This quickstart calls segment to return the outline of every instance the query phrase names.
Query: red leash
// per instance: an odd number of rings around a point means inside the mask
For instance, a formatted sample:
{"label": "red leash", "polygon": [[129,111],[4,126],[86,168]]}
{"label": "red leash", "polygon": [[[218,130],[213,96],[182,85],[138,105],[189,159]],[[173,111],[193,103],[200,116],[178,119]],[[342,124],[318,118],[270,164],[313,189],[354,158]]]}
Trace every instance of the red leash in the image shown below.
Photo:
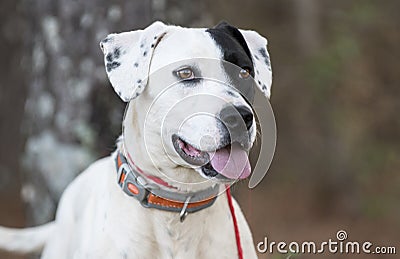
{"label": "red leash", "polygon": [[238,257],[239,259],[243,259],[243,253],[240,238],[239,230],[235,213],[233,205],[232,198],[230,190],[230,187],[227,187],[226,192],[229,206],[232,217],[233,222],[234,226],[235,236],[238,253]]}

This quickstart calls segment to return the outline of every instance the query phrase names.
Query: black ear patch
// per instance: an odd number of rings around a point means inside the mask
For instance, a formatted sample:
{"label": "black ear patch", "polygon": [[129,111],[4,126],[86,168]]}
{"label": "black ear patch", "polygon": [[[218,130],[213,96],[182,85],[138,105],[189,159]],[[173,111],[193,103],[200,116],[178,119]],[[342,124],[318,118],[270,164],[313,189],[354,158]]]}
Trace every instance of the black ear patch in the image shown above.
{"label": "black ear patch", "polygon": [[243,36],[239,30],[235,27],[224,21],[221,22],[213,28],[207,29],[207,31],[220,47],[224,55],[223,59],[242,68],[246,68],[250,70],[251,75],[254,76],[253,63],[251,57],[251,53],[247,44]]}
{"label": "black ear patch", "polygon": [[[228,62],[234,64],[243,69],[247,69],[252,77],[254,78],[254,67],[250,50],[241,32],[235,27],[226,22],[221,22],[213,28],[205,30],[210,34],[212,39],[217,43],[223,53],[223,59]],[[239,77],[239,70],[233,68],[224,63],[225,70],[229,76],[234,87],[244,96],[247,101],[251,103],[254,98],[254,89],[253,80],[241,80]]]}

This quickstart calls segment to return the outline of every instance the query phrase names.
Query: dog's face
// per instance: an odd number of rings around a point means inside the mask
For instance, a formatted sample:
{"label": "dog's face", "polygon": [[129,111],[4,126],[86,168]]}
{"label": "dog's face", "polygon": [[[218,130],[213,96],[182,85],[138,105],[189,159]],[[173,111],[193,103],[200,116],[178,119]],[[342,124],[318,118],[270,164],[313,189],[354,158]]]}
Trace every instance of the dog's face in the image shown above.
{"label": "dog's face", "polygon": [[224,22],[211,29],[192,29],[166,25],[156,22],[144,30],[118,34],[109,35],[101,44],[105,57],[107,72],[113,87],[122,99],[131,102],[124,123],[125,128],[124,137],[129,146],[132,141],[144,141],[145,147],[155,167],[174,180],[193,183],[205,178],[226,182],[248,177],[251,171],[247,153],[252,146],[256,136],[255,116],[251,106],[255,94],[263,92],[269,98],[272,75],[265,39],[253,31],[240,31]]}

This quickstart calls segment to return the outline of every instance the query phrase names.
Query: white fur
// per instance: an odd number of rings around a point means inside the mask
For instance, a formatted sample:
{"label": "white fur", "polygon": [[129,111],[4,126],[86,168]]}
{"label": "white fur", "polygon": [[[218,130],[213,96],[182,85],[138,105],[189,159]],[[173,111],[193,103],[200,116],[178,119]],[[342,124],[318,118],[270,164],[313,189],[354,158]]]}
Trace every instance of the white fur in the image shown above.
{"label": "white fur", "polygon": [[31,228],[17,229],[2,227],[0,225],[0,247],[10,252],[23,253],[40,252],[48,241],[49,237],[53,235],[55,227],[55,222],[51,222],[44,225],[36,227]]}
{"label": "white fur", "polygon": [[[209,208],[189,215],[182,224],[176,213],[144,208],[135,200],[124,194],[116,183],[114,164],[109,157],[96,162],[78,177],[67,189],[61,203],[57,214],[55,234],[48,242],[43,253],[43,258],[170,258],[235,258],[237,253],[232,221],[225,195],[219,196],[216,202]],[[256,258],[250,231],[239,207],[235,201],[235,209],[240,229],[245,258]]]}
{"label": "white fur", "polygon": [[[124,142],[119,144],[119,148],[124,145],[137,165],[146,172],[156,175],[181,191],[194,191],[203,189],[215,184],[214,180],[206,179],[199,173],[199,169],[187,167],[173,149],[170,135],[177,133],[190,143],[204,150],[213,150],[220,140],[214,117],[226,103],[249,106],[240,95],[226,95],[229,86],[222,84],[228,79],[221,67],[211,60],[221,60],[221,51],[204,29],[192,29],[164,25],[158,21],[144,30],[111,35],[106,42],[101,43],[107,66],[107,55],[119,48],[120,56],[113,58],[119,65],[107,72],[114,89],[124,101],[132,100],[141,93],[140,97],[129,103],[124,121]],[[221,194],[211,207],[188,215],[184,222],[180,223],[178,213],[145,208],[133,198],[126,195],[117,184],[115,164],[111,155],[94,163],[74,180],[65,191],[60,202],[55,222],[38,228],[22,230],[0,228],[0,248],[21,253],[40,250],[44,247],[42,258],[143,258],[237,258],[237,249],[232,218],[225,193]],[[206,81],[194,88],[183,88],[172,84],[175,80],[171,71],[179,66],[188,64],[196,66],[205,74],[218,80]],[[234,206],[239,228],[244,258],[257,258],[250,230],[239,206],[234,199]],[[265,47],[266,40],[254,32],[242,31],[252,52]],[[271,82],[271,74],[262,63],[253,59],[260,73],[256,79],[269,86],[264,92],[269,98]],[[252,127],[250,142],[254,141],[256,128]],[[162,40],[155,41],[154,36],[162,37]],[[159,44],[154,48],[149,48],[149,44]],[[134,62],[140,62],[138,67],[133,66]],[[185,119],[192,114],[197,116]],[[148,53],[143,56],[143,50]],[[208,139],[202,139],[207,134]]]}

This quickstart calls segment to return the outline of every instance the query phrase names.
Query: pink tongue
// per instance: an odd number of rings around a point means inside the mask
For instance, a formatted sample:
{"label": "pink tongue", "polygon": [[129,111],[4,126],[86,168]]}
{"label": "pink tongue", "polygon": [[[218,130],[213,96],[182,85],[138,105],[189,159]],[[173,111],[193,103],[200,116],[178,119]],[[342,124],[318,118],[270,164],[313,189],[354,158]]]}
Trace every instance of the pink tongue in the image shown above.
{"label": "pink tongue", "polygon": [[230,151],[228,148],[219,149],[214,153],[210,153],[212,167],[219,173],[230,179],[243,179],[248,177],[251,172],[251,168],[247,154],[240,146],[239,144],[235,143],[231,145]]}

